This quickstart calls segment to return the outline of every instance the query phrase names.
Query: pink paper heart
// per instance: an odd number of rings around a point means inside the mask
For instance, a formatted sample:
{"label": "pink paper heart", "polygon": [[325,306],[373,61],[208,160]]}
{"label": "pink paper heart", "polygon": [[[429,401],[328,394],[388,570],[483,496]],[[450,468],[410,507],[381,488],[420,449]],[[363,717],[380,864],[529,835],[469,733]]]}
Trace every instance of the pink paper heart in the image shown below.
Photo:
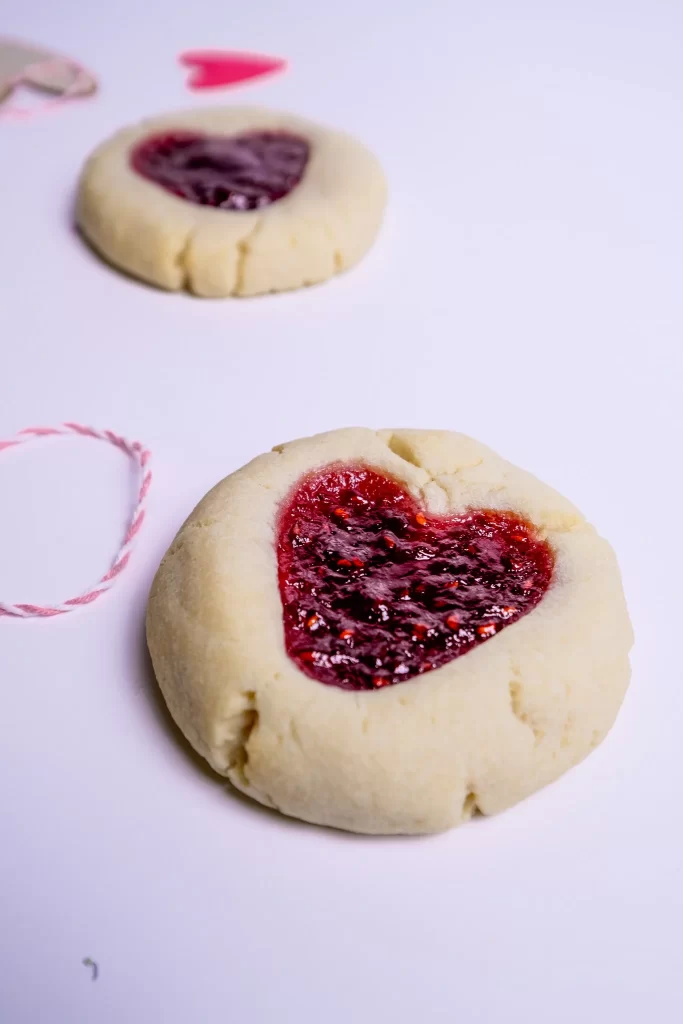
{"label": "pink paper heart", "polygon": [[191,69],[187,84],[189,88],[196,90],[237,84],[247,80],[284,70],[287,62],[283,59],[254,54],[226,51],[187,51],[179,56],[180,63]]}

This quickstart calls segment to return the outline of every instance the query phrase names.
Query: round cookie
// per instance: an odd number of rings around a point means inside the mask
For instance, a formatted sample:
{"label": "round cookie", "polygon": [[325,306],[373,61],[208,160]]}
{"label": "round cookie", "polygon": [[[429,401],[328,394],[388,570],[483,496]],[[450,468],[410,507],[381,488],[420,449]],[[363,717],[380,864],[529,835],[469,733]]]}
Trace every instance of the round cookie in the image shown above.
{"label": "round cookie", "polygon": [[565,498],[472,439],[454,432],[345,429],[282,445],[223,480],[199,504],[176,536],[155,578],[148,605],[147,636],[155,672],[171,714],[195,749],[238,789],[266,805],[307,821],[365,833],[429,833],[455,826],[474,814],[500,812],[553,780],[585,757],[609,731],[627,689],[632,632],[612,548]]}
{"label": "round cookie", "polygon": [[261,109],[237,107],[187,111],[152,119],[120,131],[94,151],[83,169],[78,189],[77,222],[84,236],[107,261],[135,276],[170,291],[185,288],[200,296],[248,296],[291,289],[323,281],[358,262],[373,243],[382,219],[386,196],[385,180],[376,158],[354,138],[290,115]]}

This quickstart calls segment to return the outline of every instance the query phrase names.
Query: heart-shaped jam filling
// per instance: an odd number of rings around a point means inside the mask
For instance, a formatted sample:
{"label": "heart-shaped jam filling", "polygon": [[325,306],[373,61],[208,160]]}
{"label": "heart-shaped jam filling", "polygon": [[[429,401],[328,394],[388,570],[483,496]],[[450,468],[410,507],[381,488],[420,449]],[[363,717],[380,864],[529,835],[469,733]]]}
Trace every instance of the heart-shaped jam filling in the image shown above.
{"label": "heart-shaped jam filling", "polygon": [[303,672],[318,681],[351,690],[374,689],[399,682],[438,667],[486,641],[536,607],[552,580],[554,561],[552,550],[529,522],[511,513],[477,508],[457,516],[427,515],[399,483],[363,465],[334,465],[303,479],[284,503],[278,523],[277,551],[286,651]]}
{"label": "heart-shaped jam filling", "polygon": [[145,138],[132,152],[131,165],[141,175],[179,197],[196,204],[228,210],[251,210],[265,207],[287,195],[301,181],[309,158],[310,148],[305,139],[280,131],[251,132],[232,136],[218,136],[179,131]]}

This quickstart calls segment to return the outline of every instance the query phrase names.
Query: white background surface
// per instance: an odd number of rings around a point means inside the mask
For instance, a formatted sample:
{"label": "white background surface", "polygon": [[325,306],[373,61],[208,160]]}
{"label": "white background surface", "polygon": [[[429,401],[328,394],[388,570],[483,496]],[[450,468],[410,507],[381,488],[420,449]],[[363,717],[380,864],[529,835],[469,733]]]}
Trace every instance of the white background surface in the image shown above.
{"label": "white background surface", "polygon": [[[248,0],[110,4],[4,0],[2,29],[77,56],[102,77],[98,98],[30,122],[0,123],[0,437],[27,425],[73,419],[115,429],[152,447],[155,473],[149,517],[131,568],[108,597],[80,613],[52,622],[0,621],[0,1019],[8,1024],[213,1024],[217,1021],[547,1023],[681,1021],[682,729],[680,459],[681,440],[682,6],[672,0],[483,3]],[[419,840],[358,838],[289,822],[228,794],[177,739],[159,703],[143,649],[142,616],[150,578],[179,523],[211,484],[259,452],[293,436],[351,424],[455,428],[478,437],[573,498],[617,548],[637,636],[633,684],[615,729],[601,748],[561,781],[510,812],[442,836]],[[205,301],[157,292],[120,276],[92,258],[69,227],[74,181],[86,152],[121,124],[168,108],[223,100],[280,106],[345,128],[372,145],[386,166],[392,196],[383,236],[361,268],[315,290],[251,301]],[[49,601],[76,593],[102,573],[120,537],[132,490],[125,458],[89,441],[57,441],[2,455],[0,477],[0,584],[2,599]],[[249,49],[288,57],[292,71],[267,83],[202,97],[188,93],[174,55],[201,46]],[[88,955],[100,964],[97,983],[80,961]]]}

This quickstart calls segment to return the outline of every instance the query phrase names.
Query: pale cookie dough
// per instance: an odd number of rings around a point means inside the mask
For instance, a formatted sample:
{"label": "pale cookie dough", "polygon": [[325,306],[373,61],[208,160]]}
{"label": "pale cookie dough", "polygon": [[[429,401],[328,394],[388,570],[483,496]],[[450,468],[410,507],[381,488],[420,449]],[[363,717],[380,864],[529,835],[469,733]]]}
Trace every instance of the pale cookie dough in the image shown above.
{"label": "pale cookie dough", "polygon": [[[632,633],[614,552],[567,499],[474,440],[458,433],[406,430],[344,429],[279,446],[223,480],[203,499],[177,535],[156,576],[148,605],[147,636],[156,676],[173,717],[195,749],[239,790],[289,816],[362,833],[431,833],[458,825],[478,810],[486,816],[503,810],[554,780],[596,748],[612,726],[628,685]],[[285,651],[274,539],[279,506],[303,475],[336,462],[362,463],[400,482],[432,513],[461,512],[469,508],[508,510],[527,518],[546,537],[555,555],[554,581],[533,610],[475,649],[420,677],[375,691],[347,691],[304,676]]]}
{"label": "pale cookie dough", "polygon": [[[83,169],[78,191],[77,222],[88,241],[110,263],[147,282],[169,290],[187,289],[199,296],[249,296],[286,290],[321,282],[357,263],[372,245],[382,220],[387,189],[378,161],[363,145],[346,135],[290,115],[256,108],[237,107],[187,111],[152,119],[118,132],[95,151]],[[263,209],[229,210],[198,205],[177,196],[133,170],[129,159],[136,146],[148,136],[181,131],[231,136],[258,131],[284,131],[308,140],[311,153],[300,182],[286,195]]]}

